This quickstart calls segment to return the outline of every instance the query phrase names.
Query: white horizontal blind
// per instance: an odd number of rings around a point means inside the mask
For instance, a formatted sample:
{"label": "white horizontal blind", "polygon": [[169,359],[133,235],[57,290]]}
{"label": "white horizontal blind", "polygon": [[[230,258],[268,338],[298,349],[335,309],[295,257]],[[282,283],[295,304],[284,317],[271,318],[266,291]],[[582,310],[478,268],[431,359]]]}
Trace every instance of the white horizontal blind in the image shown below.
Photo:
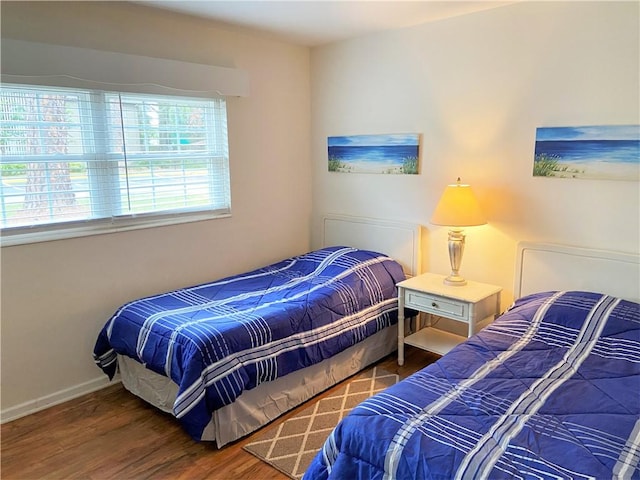
{"label": "white horizontal blind", "polygon": [[0,223],[3,235],[20,234],[26,231],[68,228],[78,223],[97,222],[141,221],[149,217],[180,215],[204,210],[226,215],[230,210],[226,109],[225,99],[198,99],[183,97],[136,94],[35,86],[3,85],[0,94],[0,144],[2,181],[0,185]]}

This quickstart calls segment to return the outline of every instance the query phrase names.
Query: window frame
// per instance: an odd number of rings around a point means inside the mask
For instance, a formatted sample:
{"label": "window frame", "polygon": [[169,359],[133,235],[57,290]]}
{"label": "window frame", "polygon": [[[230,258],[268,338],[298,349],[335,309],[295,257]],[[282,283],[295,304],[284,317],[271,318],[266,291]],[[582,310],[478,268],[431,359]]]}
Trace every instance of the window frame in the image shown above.
{"label": "window frame", "polygon": [[[192,158],[203,157],[211,161],[207,167],[210,187],[221,182],[224,189],[222,205],[215,205],[216,196],[212,194],[209,205],[158,210],[141,213],[129,212],[123,214],[114,211],[110,206],[110,216],[0,228],[0,245],[4,247],[102,234],[157,227],[231,217],[231,187],[227,125],[227,102],[223,97],[213,98],[190,98],[177,95],[155,94],[141,94],[150,98],[183,98],[188,101],[217,102],[206,114],[209,118],[207,124],[206,137],[214,142],[210,144],[211,150],[193,153]],[[86,148],[85,135],[92,135],[93,142],[89,145],[97,151],[64,155],[64,161],[68,162],[74,157],[86,164],[88,181],[94,183],[92,171],[107,166],[117,172],[118,168],[109,157],[111,148],[108,131],[102,135],[95,135],[94,128],[100,128],[98,121],[104,127],[108,122],[108,96],[119,95],[141,96],[137,93],[106,91],[84,88],[74,88],[53,86],[12,84],[2,88],[23,88],[37,91],[64,90],[91,97],[90,104],[99,106],[97,110],[90,113],[91,122],[81,122],[82,145]],[[31,157],[40,163],[58,159],[56,155],[3,155],[0,159],[1,163],[30,163]],[[94,191],[96,198],[103,197],[100,203],[111,197],[105,184],[119,182],[118,175],[111,172],[100,180],[100,187]],[[130,154],[126,161],[148,159],[143,155]],[[93,154],[99,158],[93,162],[87,160]],[[222,180],[216,179],[215,174],[223,174]],[[187,185],[184,181],[173,184],[177,186]],[[98,145],[101,142],[103,149],[98,153]],[[214,167],[214,162],[223,162],[218,167]],[[91,212],[96,208],[92,199]],[[220,144],[218,137],[224,135]],[[93,102],[98,96],[100,101]],[[131,191],[127,185],[127,193]],[[218,150],[222,144],[222,151]]]}

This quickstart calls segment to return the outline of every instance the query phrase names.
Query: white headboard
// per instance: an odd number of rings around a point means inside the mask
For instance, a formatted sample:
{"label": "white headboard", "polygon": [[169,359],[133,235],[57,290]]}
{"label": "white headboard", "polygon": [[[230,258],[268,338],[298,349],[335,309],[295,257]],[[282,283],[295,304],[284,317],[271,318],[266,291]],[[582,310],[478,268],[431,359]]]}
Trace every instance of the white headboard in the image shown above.
{"label": "white headboard", "polygon": [[636,254],[608,251],[545,243],[522,242],[518,243],[514,291],[515,298],[539,291],[556,290],[582,290],[600,292],[635,301],[640,301],[640,256]]}
{"label": "white headboard", "polygon": [[328,214],[323,219],[323,246],[332,246],[341,245],[376,251],[387,255],[393,258],[401,264],[406,274],[412,276],[420,273],[420,245],[421,225],[389,220]]}

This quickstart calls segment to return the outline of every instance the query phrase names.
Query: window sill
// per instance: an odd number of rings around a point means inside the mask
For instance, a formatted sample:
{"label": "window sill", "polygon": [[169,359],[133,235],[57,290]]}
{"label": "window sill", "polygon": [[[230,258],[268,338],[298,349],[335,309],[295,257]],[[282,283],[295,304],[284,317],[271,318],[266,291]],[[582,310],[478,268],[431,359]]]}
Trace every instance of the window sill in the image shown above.
{"label": "window sill", "polygon": [[222,213],[214,211],[202,212],[184,213],[176,215],[157,217],[119,219],[113,222],[102,220],[91,222],[86,222],[80,225],[52,230],[42,230],[31,232],[11,234],[1,234],[0,239],[0,247],[6,247],[23,245],[105,234],[109,234],[134,230],[151,228],[225,218],[231,217],[231,213]]}

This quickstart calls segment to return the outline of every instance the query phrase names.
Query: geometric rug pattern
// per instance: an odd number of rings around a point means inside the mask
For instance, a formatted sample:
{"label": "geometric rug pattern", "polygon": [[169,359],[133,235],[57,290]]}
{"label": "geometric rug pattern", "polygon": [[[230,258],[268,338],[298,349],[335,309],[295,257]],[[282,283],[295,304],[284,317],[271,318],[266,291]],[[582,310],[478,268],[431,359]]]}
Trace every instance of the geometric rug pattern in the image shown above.
{"label": "geometric rug pattern", "polygon": [[329,434],[338,423],[351,409],[364,400],[399,381],[398,375],[377,367],[372,367],[355,376],[345,385],[328,396],[317,401],[312,405],[286,421],[265,431],[255,440],[242,448],[274,467],[293,479],[300,479],[316,454],[320,450]]}

